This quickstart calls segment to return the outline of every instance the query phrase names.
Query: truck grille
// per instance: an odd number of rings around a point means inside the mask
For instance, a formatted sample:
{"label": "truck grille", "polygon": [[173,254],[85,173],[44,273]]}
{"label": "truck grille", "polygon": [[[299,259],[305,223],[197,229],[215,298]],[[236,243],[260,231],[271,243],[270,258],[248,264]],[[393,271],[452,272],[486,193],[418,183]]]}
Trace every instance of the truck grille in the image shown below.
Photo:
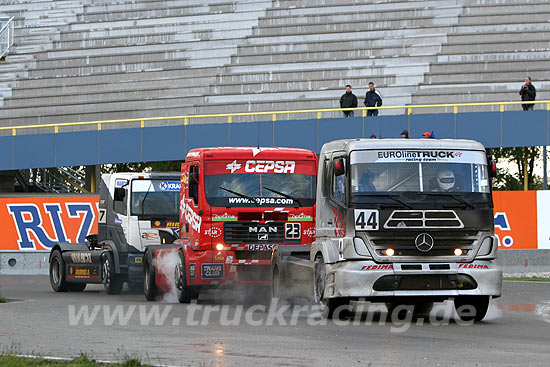
{"label": "truck grille", "polygon": [[378,232],[369,232],[368,236],[372,250],[379,256],[384,256],[383,250],[390,248],[395,250],[395,257],[403,256],[412,257],[453,256],[454,249],[459,248],[463,250],[466,256],[475,248],[479,240],[480,234],[472,231],[427,231],[434,239],[434,246],[430,251],[423,253],[416,248],[415,241],[420,232],[416,231],[399,232],[393,231],[382,231]]}
{"label": "truck grille", "polygon": [[226,222],[224,225],[224,240],[226,244],[299,244],[301,239],[293,240],[289,240],[285,239],[285,222],[274,222],[262,224],[255,222]]}
{"label": "truck grille", "polygon": [[384,228],[389,229],[403,229],[442,228],[463,228],[464,226],[461,220],[453,210],[394,210],[384,225]]}

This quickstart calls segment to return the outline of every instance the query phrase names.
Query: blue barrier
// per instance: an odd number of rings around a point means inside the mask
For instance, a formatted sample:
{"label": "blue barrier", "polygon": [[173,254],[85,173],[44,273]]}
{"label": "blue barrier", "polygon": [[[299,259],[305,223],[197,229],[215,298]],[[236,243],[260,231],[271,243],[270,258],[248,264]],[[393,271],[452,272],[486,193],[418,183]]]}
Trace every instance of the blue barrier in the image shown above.
{"label": "blue barrier", "polygon": [[540,146],[550,144],[550,111],[538,110],[526,111],[428,114],[388,116],[271,121],[238,123],[192,124],[188,125],[114,129],[105,129],[96,131],[64,132],[40,134],[26,134],[11,136],[0,136],[0,170],[4,170],[149,161],[183,160],[190,149],[201,147],[224,146],[278,146],[306,148],[318,152],[323,144],[336,139],[369,137],[373,134],[380,138],[398,138],[403,129],[409,130],[411,138],[418,138],[426,131],[433,132],[437,138],[475,139],[490,148],[505,147]]}

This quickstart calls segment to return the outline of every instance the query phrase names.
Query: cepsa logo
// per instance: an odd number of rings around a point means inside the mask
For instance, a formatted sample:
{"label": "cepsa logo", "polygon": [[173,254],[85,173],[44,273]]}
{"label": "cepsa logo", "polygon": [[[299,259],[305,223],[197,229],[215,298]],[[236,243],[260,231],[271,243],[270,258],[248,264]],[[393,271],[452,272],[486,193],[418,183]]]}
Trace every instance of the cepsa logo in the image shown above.
{"label": "cepsa logo", "polygon": [[284,173],[294,173],[296,164],[294,161],[275,161],[253,160],[248,160],[245,165],[245,171],[249,173],[275,173],[279,174]]}
{"label": "cepsa logo", "polygon": [[0,250],[19,250],[38,251],[50,250],[54,244],[59,242],[86,243],[85,237],[91,233],[97,233],[97,213],[98,197],[27,197],[23,198],[0,198],[0,221],[3,225],[3,238],[0,244]]}

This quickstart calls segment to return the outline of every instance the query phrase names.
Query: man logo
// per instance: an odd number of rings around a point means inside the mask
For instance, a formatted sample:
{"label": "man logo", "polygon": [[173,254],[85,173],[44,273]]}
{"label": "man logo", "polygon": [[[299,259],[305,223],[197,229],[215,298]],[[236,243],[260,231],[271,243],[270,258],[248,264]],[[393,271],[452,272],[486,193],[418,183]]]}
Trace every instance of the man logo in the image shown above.
{"label": "man logo", "polygon": [[268,234],[258,234],[258,240],[261,241],[267,241],[269,238]]}
{"label": "man logo", "polygon": [[415,245],[418,250],[422,252],[427,252],[431,250],[433,248],[434,244],[434,240],[432,236],[426,233],[422,233],[417,236],[415,240]]}

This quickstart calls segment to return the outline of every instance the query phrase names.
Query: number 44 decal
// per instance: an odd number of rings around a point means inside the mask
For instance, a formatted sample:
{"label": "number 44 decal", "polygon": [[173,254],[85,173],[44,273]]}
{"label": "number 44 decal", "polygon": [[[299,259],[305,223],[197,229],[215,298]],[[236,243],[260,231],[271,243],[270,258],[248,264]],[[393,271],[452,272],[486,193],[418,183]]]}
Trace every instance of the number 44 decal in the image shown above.
{"label": "number 44 decal", "polygon": [[354,209],[355,221],[355,229],[364,231],[369,230],[373,231],[379,229],[379,214],[378,210],[372,210]]}

